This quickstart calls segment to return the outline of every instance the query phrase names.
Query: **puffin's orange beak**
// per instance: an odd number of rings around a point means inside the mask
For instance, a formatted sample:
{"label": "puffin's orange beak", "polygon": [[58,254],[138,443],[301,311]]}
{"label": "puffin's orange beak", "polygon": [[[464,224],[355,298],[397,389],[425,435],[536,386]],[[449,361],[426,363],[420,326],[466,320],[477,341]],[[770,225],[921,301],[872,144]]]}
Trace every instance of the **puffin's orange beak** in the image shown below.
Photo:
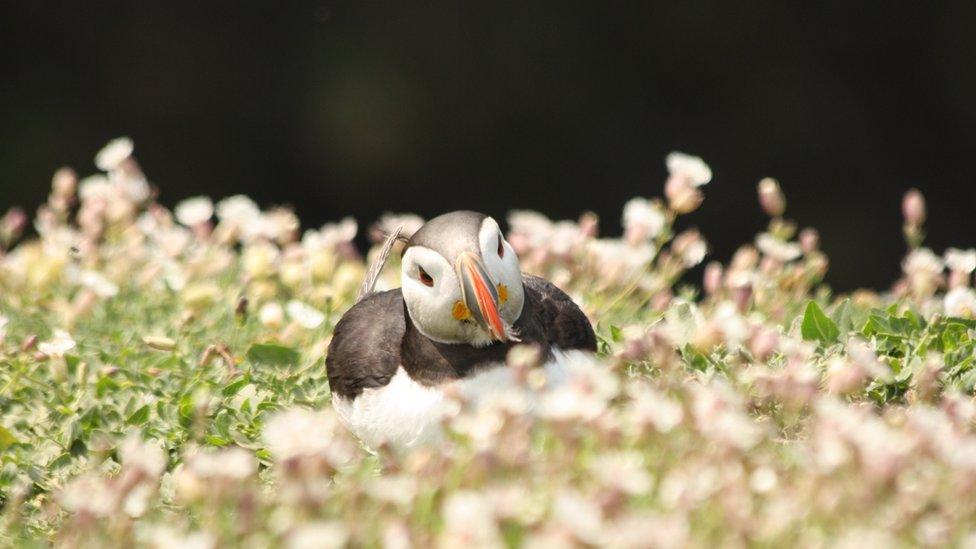
{"label": "puffin's orange beak", "polygon": [[491,280],[482,261],[473,252],[464,252],[457,257],[456,268],[461,284],[462,299],[476,321],[491,334],[492,338],[502,342],[507,341],[507,336],[498,310],[499,298],[495,285]]}

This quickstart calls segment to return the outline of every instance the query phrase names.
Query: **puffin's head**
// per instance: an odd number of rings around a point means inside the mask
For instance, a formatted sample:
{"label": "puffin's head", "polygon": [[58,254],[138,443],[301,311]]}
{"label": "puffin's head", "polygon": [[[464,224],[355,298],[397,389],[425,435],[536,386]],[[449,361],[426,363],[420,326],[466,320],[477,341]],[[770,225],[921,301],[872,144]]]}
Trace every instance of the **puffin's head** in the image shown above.
{"label": "puffin's head", "polygon": [[521,314],[524,301],[524,291],[518,259],[510,245],[504,240],[497,222],[484,214],[468,211],[456,211],[431,219],[410,238],[404,249],[401,265],[402,293],[412,322],[422,334],[436,341],[448,343],[464,343],[481,347],[496,341],[506,341],[515,337],[512,326]]}

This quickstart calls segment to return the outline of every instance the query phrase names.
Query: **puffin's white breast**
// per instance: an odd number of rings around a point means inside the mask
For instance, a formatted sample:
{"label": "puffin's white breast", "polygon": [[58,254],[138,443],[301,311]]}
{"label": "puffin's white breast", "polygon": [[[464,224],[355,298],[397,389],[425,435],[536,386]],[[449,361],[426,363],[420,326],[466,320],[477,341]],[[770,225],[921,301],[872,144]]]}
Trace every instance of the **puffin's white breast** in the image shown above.
{"label": "puffin's white breast", "polygon": [[[412,380],[401,365],[385,387],[366,389],[353,401],[333,394],[333,404],[341,421],[369,447],[375,449],[385,442],[397,447],[408,447],[435,442],[443,437],[441,423],[443,416],[452,409],[451,400],[445,395],[445,388],[459,392],[466,401],[476,406],[481,398],[512,388],[518,384],[511,369],[501,364],[488,368],[474,376],[438,386],[426,386]],[[566,377],[566,354],[554,349],[554,360],[545,364],[548,388],[563,383]]]}

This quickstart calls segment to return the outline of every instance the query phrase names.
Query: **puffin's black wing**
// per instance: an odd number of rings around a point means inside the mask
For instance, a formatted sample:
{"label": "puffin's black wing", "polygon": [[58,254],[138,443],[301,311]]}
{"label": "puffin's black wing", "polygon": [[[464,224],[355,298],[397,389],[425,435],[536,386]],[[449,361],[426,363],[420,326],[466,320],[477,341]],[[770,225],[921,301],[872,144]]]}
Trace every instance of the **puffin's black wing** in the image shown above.
{"label": "puffin's black wing", "polygon": [[586,316],[567,294],[551,283],[541,278],[531,275],[522,275],[527,301],[532,300],[537,308],[537,318],[542,324],[549,342],[563,350],[578,349],[596,351],[596,338],[592,327]]}
{"label": "puffin's black wing", "polygon": [[400,288],[369,295],[346,312],[336,326],[327,353],[326,364],[330,388],[333,393],[348,398],[356,398],[364,389],[386,386],[395,374],[400,364],[400,349],[405,327],[403,299]]}

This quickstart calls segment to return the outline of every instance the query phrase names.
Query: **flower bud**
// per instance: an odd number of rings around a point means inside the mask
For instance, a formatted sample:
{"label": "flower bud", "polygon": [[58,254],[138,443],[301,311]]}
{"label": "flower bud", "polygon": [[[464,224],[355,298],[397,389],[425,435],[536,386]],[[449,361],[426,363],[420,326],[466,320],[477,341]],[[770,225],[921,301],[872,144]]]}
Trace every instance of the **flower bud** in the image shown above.
{"label": "flower bud", "polygon": [[786,203],[784,196],[777,180],[768,177],[761,180],[758,184],[757,189],[760,206],[766,214],[772,217],[781,217],[785,211]]}
{"label": "flower bud", "polygon": [[721,263],[713,261],[706,266],[703,278],[703,288],[707,295],[713,295],[719,291],[721,287],[723,275],[723,269]]}
{"label": "flower bud", "polygon": [[818,250],[820,237],[818,231],[813,228],[804,228],[799,235],[799,242],[804,253],[804,254],[808,255],[817,250]]}
{"label": "flower bud", "polygon": [[166,351],[173,350],[177,343],[171,338],[160,336],[143,336],[143,342],[149,347],[157,350]]}
{"label": "flower bud", "polygon": [[699,207],[704,199],[703,193],[685,180],[676,177],[672,177],[667,180],[665,187],[665,195],[668,200],[668,204],[671,210],[678,214],[684,214],[691,213]]}
{"label": "flower bud", "polygon": [[912,188],[904,195],[902,203],[902,211],[905,222],[905,224],[914,227],[920,227],[924,222],[926,218],[926,205],[924,197],[918,189]]}
{"label": "flower bud", "polygon": [[58,198],[67,199],[72,199],[76,193],[78,181],[76,172],[72,169],[67,167],[62,167],[55,172],[52,179],[52,194]]}
{"label": "flower bud", "polygon": [[24,210],[18,207],[13,207],[0,219],[0,248],[5,248],[16,241],[27,227],[29,220]]}

